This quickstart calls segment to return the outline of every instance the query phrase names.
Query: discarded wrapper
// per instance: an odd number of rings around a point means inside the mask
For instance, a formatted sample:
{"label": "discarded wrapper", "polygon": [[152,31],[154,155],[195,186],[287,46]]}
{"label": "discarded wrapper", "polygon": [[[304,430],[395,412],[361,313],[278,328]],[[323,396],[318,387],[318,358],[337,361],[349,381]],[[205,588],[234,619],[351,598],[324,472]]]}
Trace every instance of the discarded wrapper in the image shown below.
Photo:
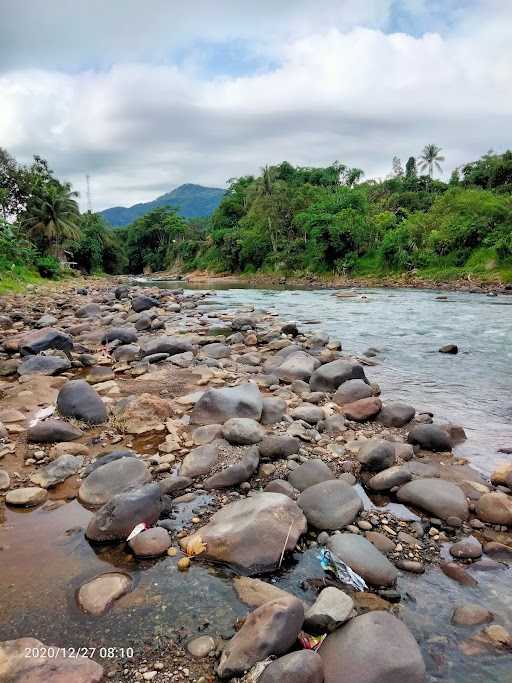
{"label": "discarded wrapper", "polygon": [[131,533],[129,535],[126,540],[129,541],[131,540],[143,531],[147,529],[148,527],[146,523],[142,522],[135,526]]}
{"label": "discarded wrapper", "polygon": [[320,648],[323,642],[327,636],[327,633],[320,635],[316,636],[308,634],[303,631],[299,631],[298,638],[302,645],[304,649],[316,651]]}
{"label": "discarded wrapper", "polygon": [[356,591],[364,591],[368,590],[367,585],[362,577],[351,569],[347,564],[337,557],[328,549],[322,549],[318,556],[322,569],[327,572],[334,574],[338,580],[345,584],[352,586]]}

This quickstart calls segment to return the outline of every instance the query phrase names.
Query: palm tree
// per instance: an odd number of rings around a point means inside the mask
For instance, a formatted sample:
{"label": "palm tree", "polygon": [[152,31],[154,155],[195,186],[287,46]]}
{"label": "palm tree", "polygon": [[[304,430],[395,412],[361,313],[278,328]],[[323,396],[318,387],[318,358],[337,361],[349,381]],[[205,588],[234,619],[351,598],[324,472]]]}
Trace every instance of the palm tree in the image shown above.
{"label": "palm tree", "polygon": [[63,184],[55,182],[49,182],[36,187],[28,201],[26,210],[21,223],[33,237],[41,237],[47,241],[55,256],[59,256],[59,243],[65,240],[78,239],[80,235],[79,224],[80,213],[76,199],[78,193],[71,190],[69,183]]}
{"label": "palm tree", "polygon": [[428,173],[431,178],[433,177],[434,167],[442,174],[442,169],[440,163],[445,161],[445,157],[440,155],[441,148],[434,144],[427,144],[423,149],[420,158],[419,166],[420,170],[428,169]]}

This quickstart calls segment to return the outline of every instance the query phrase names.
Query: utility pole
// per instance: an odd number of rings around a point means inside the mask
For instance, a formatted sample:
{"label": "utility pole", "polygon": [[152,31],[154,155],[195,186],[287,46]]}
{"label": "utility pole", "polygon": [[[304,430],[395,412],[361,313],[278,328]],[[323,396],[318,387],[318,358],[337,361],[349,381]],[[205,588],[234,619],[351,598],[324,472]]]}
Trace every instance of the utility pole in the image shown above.
{"label": "utility pole", "polygon": [[87,206],[87,211],[92,214],[91,190],[90,192],[90,178],[89,174],[86,174],[86,186]]}

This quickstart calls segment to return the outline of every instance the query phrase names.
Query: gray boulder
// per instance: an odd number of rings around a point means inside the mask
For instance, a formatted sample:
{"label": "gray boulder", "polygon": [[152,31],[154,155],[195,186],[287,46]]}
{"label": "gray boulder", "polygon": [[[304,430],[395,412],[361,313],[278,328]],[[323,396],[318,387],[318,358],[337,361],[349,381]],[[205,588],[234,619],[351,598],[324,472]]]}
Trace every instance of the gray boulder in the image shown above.
{"label": "gray boulder", "polygon": [[399,572],[390,561],[370,542],[365,538],[356,534],[348,533],[342,533],[331,537],[328,542],[328,547],[334,555],[342,560],[364,579],[368,585],[376,587],[383,586],[392,586],[395,582]]}
{"label": "gray boulder", "polygon": [[222,653],[218,669],[218,674],[222,679],[231,678],[246,671],[259,662],[272,655],[279,655],[287,652],[295,642],[304,620],[304,610],[302,602],[295,597],[291,596],[270,601],[255,609],[246,619],[241,629],[227,644]]}
{"label": "gray boulder", "polygon": [[171,356],[192,351],[193,347],[191,341],[187,337],[171,336],[165,336],[165,335],[156,338],[148,343],[142,350],[142,356],[148,356],[156,354],[165,353]]}
{"label": "gray boulder", "polygon": [[375,475],[367,482],[367,486],[374,491],[385,491],[397,486],[401,486],[411,480],[412,475],[406,468],[399,466],[393,466],[379,472],[379,473]]}
{"label": "gray boulder", "polygon": [[259,678],[257,683],[323,683],[324,679],[323,674],[323,665],[320,656],[315,652],[311,650],[301,650],[284,656],[272,662],[265,669]]}
{"label": "gray boulder", "polygon": [[312,374],[310,381],[310,385],[311,391],[335,392],[342,383],[354,379],[360,379],[367,383],[367,380],[363,367],[358,363],[345,360],[335,360],[320,367]]}
{"label": "gray boulder", "polygon": [[124,345],[136,343],[138,338],[137,331],[133,326],[125,326],[123,327],[114,327],[107,329],[102,338],[102,344],[118,341]]}
{"label": "gray boulder", "polygon": [[128,362],[133,361],[138,359],[140,354],[140,346],[136,344],[123,344],[115,349],[112,353],[112,356],[116,362],[121,362],[123,361]]}
{"label": "gray boulder", "polygon": [[35,426],[29,428],[27,435],[28,442],[33,443],[48,443],[70,441],[74,441],[82,436],[83,432],[72,425],[62,420],[52,419],[48,419],[37,423]]}
{"label": "gray boulder", "polygon": [[359,512],[363,508],[363,503],[360,497],[352,487],[344,481],[332,479],[314,485],[304,490],[298,498],[297,503],[304,513],[309,524],[319,530],[332,530],[341,529],[354,521]]}
{"label": "gray boulder", "polygon": [[287,409],[286,401],[277,397],[267,397],[263,399],[263,406],[261,418],[261,423],[265,425],[274,424],[281,421]]}
{"label": "gray boulder", "polygon": [[292,471],[288,478],[291,485],[296,489],[302,491],[316,484],[329,480],[335,479],[335,475],[327,465],[321,459],[313,459],[304,463]]}
{"label": "gray boulder", "polygon": [[408,442],[413,445],[416,445],[423,449],[438,452],[451,451],[451,442],[446,432],[440,426],[433,424],[421,424],[414,427],[408,434]]}
{"label": "gray boulder", "polygon": [[291,417],[297,420],[303,420],[311,424],[316,424],[325,418],[325,411],[320,407],[309,403],[305,403],[289,412]]}
{"label": "gray boulder", "polygon": [[265,431],[258,422],[250,418],[240,418],[236,417],[228,419],[224,424],[222,430],[223,437],[230,443],[236,445],[249,445],[259,443],[265,435]]}
{"label": "gray boulder", "polygon": [[322,589],[315,602],[307,611],[305,615],[305,625],[313,630],[322,632],[335,630],[342,624],[349,620],[354,615],[354,603],[351,597],[338,588],[332,587]]}
{"label": "gray boulder", "polygon": [[67,417],[73,417],[93,425],[101,424],[105,422],[108,416],[106,407],[99,395],[85,380],[73,380],[66,383],[59,392],[57,399],[57,407],[60,413]]}
{"label": "gray boulder", "polygon": [[276,367],[272,368],[279,379],[285,382],[292,382],[296,380],[309,380],[313,372],[319,367],[320,363],[318,359],[303,351],[294,351],[285,358],[283,362]]}
{"label": "gray boulder", "polygon": [[179,470],[180,476],[192,478],[209,474],[211,470],[217,461],[219,452],[220,440],[197,447],[191,450],[183,460]]}
{"label": "gray boulder", "polygon": [[357,617],[341,628],[327,637],[319,651],[323,663],[325,683],[390,683],[425,683],[425,665],[418,645],[406,625],[387,611],[372,611]]}
{"label": "gray boulder", "polygon": [[425,478],[412,481],[401,487],[397,494],[398,500],[403,503],[411,504],[441,519],[445,520],[451,517],[457,517],[462,520],[466,520],[468,516],[468,504],[465,495],[460,487],[453,482],[431,478]]}
{"label": "gray boulder", "polygon": [[237,485],[248,480],[257,470],[259,463],[259,455],[258,448],[253,446],[242,457],[240,462],[233,464],[209,477],[204,483],[204,487],[208,490],[224,488]]}
{"label": "gray boulder", "polygon": [[203,346],[201,350],[201,354],[210,358],[219,359],[226,358],[231,355],[231,350],[229,346],[225,344],[219,342],[215,342]]}
{"label": "gray boulder", "polygon": [[20,345],[19,350],[22,356],[38,354],[49,349],[55,349],[65,351],[71,351],[73,348],[73,342],[71,336],[57,328],[48,327],[42,329],[30,332],[23,336]]}
{"label": "gray boulder", "polygon": [[115,495],[131,487],[139,486],[151,480],[151,475],[142,461],[133,457],[121,457],[99,466],[93,470],[80,486],[78,496],[83,503],[93,506],[103,505]]}
{"label": "gray boulder", "polygon": [[345,424],[345,419],[343,415],[339,414],[335,414],[329,416],[321,421],[317,424],[317,428],[319,432],[329,434],[339,434],[344,432],[347,428]]}
{"label": "gray boulder", "polygon": [[141,312],[160,305],[160,302],[155,298],[144,295],[137,295],[132,300],[132,309],[137,313]]}
{"label": "gray boulder", "polygon": [[397,402],[389,404],[383,406],[377,418],[380,423],[387,427],[394,427],[399,428],[404,426],[410,422],[414,417],[416,412],[414,407],[403,403]]}
{"label": "gray boulder", "polygon": [[333,401],[338,405],[342,405],[362,399],[371,397],[373,394],[372,387],[364,381],[360,379],[353,379],[345,382],[338,387],[333,397]]}
{"label": "gray boulder", "polygon": [[25,360],[17,367],[17,371],[20,376],[35,374],[51,376],[71,368],[71,363],[66,357],[54,356],[32,355]]}
{"label": "gray boulder", "polygon": [[250,383],[219,389],[208,389],[195,404],[190,417],[190,423],[201,425],[223,423],[233,417],[244,417],[259,421],[263,410],[263,400],[257,385]]}
{"label": "gray boulder", "polygon": [[300,446],[299,440],[294,437],[286,435],[266,435],[259,444],[259,450],[261,458],[267,458],[272,460],[281,459],[285,459],[290,455],[298,453]]}
{"label": "gray boulder", "polygon": [[358,452],[356,457],[361,464],[363,468],[372,471],[379,471],[387,469],[395,463],[395,448],[393,443],[380,439],[371,439],[363,443]]}
{"label": "gray boulder", "polygon": [[128,490],[114,496],[104,505],[95,512],[88,525],[85,534],[88,539],[92,541],[102,542],[120,540],[125,540],[137,524],[144,522],[150,526],[158,520],[163,507],[160,487],[155,482],[136,489]]}

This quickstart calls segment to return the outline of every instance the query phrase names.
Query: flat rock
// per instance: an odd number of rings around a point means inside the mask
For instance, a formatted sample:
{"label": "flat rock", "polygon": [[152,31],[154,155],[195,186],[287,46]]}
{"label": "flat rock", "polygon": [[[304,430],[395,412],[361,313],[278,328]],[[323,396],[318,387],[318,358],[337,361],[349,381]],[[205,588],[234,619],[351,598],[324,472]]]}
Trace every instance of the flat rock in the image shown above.
{"label": "flat rock", "polygon": [[204,486],[207,490],[218,489],[234,486],[246,481],[255,473],[258,468],[259,462],[259,452],[257,447],[251,447],[247,452],[243,454],[239,462],[233,464],[225,468],[211,476],[204,482]]}
{"label": "flat rock", "polygon": [[291,417],[296,420],[303,420],[311,424],[316,424],[325,418],[324,410],[320,407],[309,403],[305,403],[300,406],[290,411]]}
{"label": "flat rock", "polygon": [[166,420],[173,415],[171,401],[148,393],[144,393],[132,398],[122,410],[121,415],[125,424],[125,431],[129,434],[144,434],[153,431],[161,431]]}
{"label": "flat rock", "polygon": [[5,500],[7,504],[15,506],[28,507],[34,507],[46,501],[48,495],[46,489],[35,486],[33,487],[25,487],[11,490],[7,492]]}
{"label": "flat rock", "polygon": [[452,482],[439,479],[425,478],[411,481],[400,488],[397,494],[398,500],[403,503],[411,504],[441,519],[445,520],[450,517],[456,517],[465,521],[468,517],[468,504],[465,496],[461,488]]}
{"label": "flat rock", "polygon": [[183,540],[185,544],[197,535],[206,543],[206,550],[203,556],[210,559],[232,565],[244,574],[249,575],[272,571],[277,567],[283,550],[289,551],[294,549],[298,539],[305,531],[307,527],[306,519],[297,504],[286,496],[275,493],[258,493],[244,499],[228,504],[212,516],[209,523],[198,530],[196,534]]}
{"label": "flat rock", "polygon": [[457,625],[470,626],[480,625],[486,623],[491,623],[494,619],[494,614],[484,607],[473,603],[466,603],[455,608],[452,617],[452,623]]}
{"label": "flat rock", "polygon": [[160,306],[160,302],[155,298],[144,295],[137,295],[132,300],[132,309],[138,313],[147,310],[151,308]]}
{"label": "flat rock", "polygon": [[233,586],[241,602],[251,607],[258,607],[269,601],[284,597],[290,597],[290,593],[270,583],[254,578],[243,576],[233,578]]}
{"label": "flat rock", "polygon": [[193,348],[191,341],[187,337],[171,336],[164,335],[156,338],[147,343],[142,350],[142,356],[148,356],[156,354],[165,353],[171,356],[188,352],[192,352]]}
{"label": "flat rock", "polygon": [[106,612],[118,598],[129,592],[132,588],[133,582],[129,575],[119,572],[108,572],[93,579],[82,585],[78,591],[77,598],[80,608],[86,612],[98,616]]}
{"label": "flat rock", "polygon": [[482,556],[482,547],[479,541],[473,536],[469,536],[451,545],[449,551],[452,556],[458,559],[476,559]]}
{"label": "flat rock", "polygon": [[259,421],[263,410],[263,399],[256,384],[248,383],[220,389],[210,389],[204,392],[195,404],[190,417],[190,424],[222,424],[233,417],[243,417]]}
{"label": "flat rock", "polygon": [[110,460],[95,468],[82,483],[78,492],[79,499],[87,505],[96,506],[103,505],[115,495],[131,487],[137,487],[151,480],[151,476],[143,461],[133,457],[121,457]]}
{"label": "flat rock", "polygon": [[324,679],[323,674],[323,667],[321,658],[317,653],[310,650],[301,650],[303,651],[294,652],[279,658],[271,663],[265,669],[258,679],[258,683],[323,683]]}
{"label": "flat rock", "polygon": [[357,617],[327,637],[319,651],[320,656],[323,662],[325,683],[425,683],[425,665],[417,643],[405,624],[387,611],[373,611]]}
{"label": "flat rock", "polygon": [[52,487],[78,472],[83,464],[83,457],[66,454],[57,458],[48,464],[40,468],[30,477],[30,481],[35,485],[46,489]]}
{"label": "flat rock", "polygon": [[112,327],[106,330],[102,337],[102,343],[105,344],[115,341],[119,341],[123,345],[135,344],[137,342],[138,336],[136,328],[132,326],[124,326],[120,327]]}
{"label": "flat rock", "polygon": [[375,587],[382,586],[393,586],[399,573],[396,569],[382,553],[371,543],[365,538],[356,534],[348,533],[343,533],[330,537],[328,547],[335,555],[346,563],[370,585]]}
{"label": "flat rock", "polygon": [[344,481],[333,479],[318,483],[305,489],[297,500],[297,504],[303,511],[309,524],[320,530],[332,530],[341,529],[354,521],[363,506],[363,502],[352,486]]}
{"label": "flat rock", "polygon": [[106,421],[108,416],[106,407],[99,395],[85,380],[73,380],[66,383],[59,392],[57,400],[57,407],[60,413],[67,417],[73,417],[93,425],[101,424]]}
{"label": "flat rock", "polygon": [[73,342],[71,336],[57,328],[47,327],[42,329],[29,332],[20,338],[19,349],[22,356],[38,354],[49,349],[55,349],[65,351],[71,351],[73,348]]}
{"label": "flat rock", "polygon": [[82,436],[83,432],[64,420],[50,419],[38,422],[34,427],[29,428],[27,435],[27,440],[32,443],[42,443],[63,442],[76,440]]}
{"label": "flat rock", "polygon": [[303,351],[298,350],[290,354],[276,367],[272,368],[279,379],[284,382],[292,382],[298,380],[308,380],[316,369],[320,366],[320,361],[313,356]]}
{"label": "flat rock", "polygon": [[304,609],[301,601],[291,596],[271,601],[254,610],[246,619],[242,627],[237,633],[226,645],[222,653],[218,669],[219,676],[223,679],[231,678],[246,671],[258,662],[263,660],[270,656],[283,654],[289,650],[296,640],[304,619]]}
{"label": "flat rock", "polygon": [[327,587],[322,590],[318,596],[315,602],[307,611],[305,615],[305,626],[314,630],[322,632],[336,630],[339,626],[347,621],[353,616],[354,610],[354,604],[352,598],[341,590],[334,587]]}
{"label": "flat rock", "polygon": [[156,527],[145,530],[136,535],[133,539],[129,541],[129,545],[135,556],[143,558],[150,557],[156,557],[164,554],[170,546],[170,538],[167,530],[161,527]]}
{"label": "flat rock", "polygon": [[302,491],[316,484],[329,480],[335,479],[335,476],[331,469],[320,459],[312,459],[302,464],[291,472],[288,478],[291,485],[296,489]]}
{"label": "flat rock", "polygon": [[374,491],[385,491],[397,486],[401,486],[409,482],[412,478],[412,474],[404,468],[400,466],[393,466],[379,472],[379,473],[375,475],[367,482],[367,486]]}
{"label": "flat rock", "polygon": [[34,355],[26,358],[17,368],[17,372],[21,376],[32,374],[47,375],[54,375],[69,369],[71,365],[70,361],[65,357],[53,356]]}

